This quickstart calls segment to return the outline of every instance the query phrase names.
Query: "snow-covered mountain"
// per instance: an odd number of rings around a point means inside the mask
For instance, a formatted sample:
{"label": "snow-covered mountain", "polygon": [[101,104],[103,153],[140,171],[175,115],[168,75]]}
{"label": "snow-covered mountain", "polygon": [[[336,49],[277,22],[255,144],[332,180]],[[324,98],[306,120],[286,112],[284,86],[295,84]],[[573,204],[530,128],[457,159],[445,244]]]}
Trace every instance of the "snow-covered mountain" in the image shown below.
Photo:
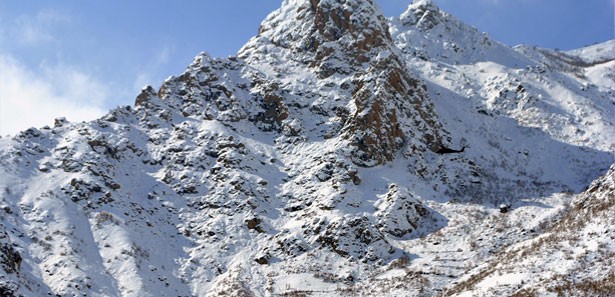
{"label": "snow-covered mountain", "polygon": [[233,57],[219,60],[201,52],[181,75],[168,78],[159,88],[145,87],[132,106],[116,108],[100,119],[86,123],[71,123],[59,117],[52,127],[31,128],[11,138],[0,139],[0,296],[389,296],[489,296],[545,294],[613,294],[615,239],[613,169],[615,145],[615,54],[613,41],[567,52],[525,46],[507,47],[442,11],[430,1],[417,0],[398,18],[385,18],[372,0],[287,0],[263,22],[257,34]]}

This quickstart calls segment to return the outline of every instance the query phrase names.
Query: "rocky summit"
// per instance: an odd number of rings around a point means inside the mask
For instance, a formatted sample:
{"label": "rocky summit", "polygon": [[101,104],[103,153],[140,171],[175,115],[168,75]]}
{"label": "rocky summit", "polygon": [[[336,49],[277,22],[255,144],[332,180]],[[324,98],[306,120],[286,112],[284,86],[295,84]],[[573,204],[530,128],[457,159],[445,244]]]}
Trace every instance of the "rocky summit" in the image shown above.
{"label": "rocky summit", "polygon": [[132,106],[118,107],[94,122],[74,123],[59,117],[52,126],[33,128],[0,140],[0,296],[585,296],[615,295],[615,158],[615,40],[567,52],[522,45],[512,48],[467,25],[426,0],[414,1],[400,17],[385,18],[373,0],[286,0],[262,22],[257,34],[233,57],[220,59],[201,52],[181,75],[169,77],[160,87],[144,87]]}

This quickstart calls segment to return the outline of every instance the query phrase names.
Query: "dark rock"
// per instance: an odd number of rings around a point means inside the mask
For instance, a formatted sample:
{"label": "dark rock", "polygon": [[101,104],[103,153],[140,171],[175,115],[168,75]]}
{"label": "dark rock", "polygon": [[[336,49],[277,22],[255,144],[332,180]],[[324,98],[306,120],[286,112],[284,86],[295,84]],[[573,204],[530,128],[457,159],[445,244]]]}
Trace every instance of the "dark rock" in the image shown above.
{"label": "dark rock", "polygon": [[261,221],[259,218],[254,218],[245,221],[248,229],[257,231],[259,233],[264,233],[264,231],[260,225]]}

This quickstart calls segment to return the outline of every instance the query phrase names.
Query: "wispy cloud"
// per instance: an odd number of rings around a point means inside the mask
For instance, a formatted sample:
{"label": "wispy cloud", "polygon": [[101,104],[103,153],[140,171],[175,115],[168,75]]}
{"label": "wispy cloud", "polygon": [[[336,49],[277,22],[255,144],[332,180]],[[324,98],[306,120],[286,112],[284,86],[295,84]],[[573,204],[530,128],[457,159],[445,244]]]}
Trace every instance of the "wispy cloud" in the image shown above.
{"label": "wispy cloud", "polygon": [[160,69],[164,68],[170,61],[170,57],[171,57],[175,49],[174,45],[170,44],[162,47],[156,50],[152,54],[151,63],[145,69],[141,69],[136,75],[133,85],[134,92],[138,92],[142,88],[147,85],[156,85],[162,82],[163,77],[159,77],[160,75]]}
{"label": "wispy cloud", "polygon": [[35,71],[26,67],[10,55],[0,53],[0,135],[13,134],[32,126],[39,127],[52,124],[54,118],[64,116],[73,121],[91,120],[104,114],[103,104],[108,98],[107,87],[89,75],[67,66],[43,66]]}
{"label": "wispy cloud", "polygon": [[[24,60],[20,60],[19,49],[24,48],[30,48],[48,47],[50,43],[61,42],[61,36],[56,35],[61,26],[70,25],[73,20],[69,15],[53,10],[42,10],[33,14],[10,17],[4,16],[0,21],[1,28],[0,33],[0,135],[14,134],[30,127],[40,127],[52,124],[55,117],[65,117],[72,121],[92,120],[104,114],[104,106],[109,100],[109,87],[91,75],[70,64],[61,61],[47,62],[45,58],[40,62],[28,63]],[[63,54],[55,50],[56,55]]]}
{"label": "wispy cloud", "polygon": [[52,33],[53,28],[62,24],[69,24],[71,20],[69,15],[53,10],[43,10],[33,15],[23,15],[15,18],[13,26],[9,33],[14,41],[24,45],[36,45],[56,41]]}

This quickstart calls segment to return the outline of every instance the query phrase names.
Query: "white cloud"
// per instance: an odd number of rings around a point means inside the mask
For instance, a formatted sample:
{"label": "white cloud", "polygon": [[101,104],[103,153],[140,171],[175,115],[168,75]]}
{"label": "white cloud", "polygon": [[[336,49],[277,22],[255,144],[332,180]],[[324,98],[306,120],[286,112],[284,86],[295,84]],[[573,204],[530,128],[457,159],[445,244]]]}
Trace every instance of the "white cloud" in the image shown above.
{"label": "white cloud", "polygon": [[14,134],[31,127],[40,127],[53,124],[53,120],[58,117],[65,117],[72,121],[92,120],[104,114],[105,106],[109,96],[106,85],[74,67],[58,64],[42,64],[36,67],[19,61],[18,48],[9,45],[15,44],[31,48],[44,47],[50,43],[58,41],[52,32],[59,25],[70,24],[71,20],[69,16],[53,10],[42,10],[35,14],[18,16],[11,19],[1,18],[0,23],[1,27],[0,34],[0,135]]}
{"label": "white cloud", "polygon": [[33,126],[40,127],[52,124],[54,118],[63,116],[72,121],[92,120],[104,114],[103,106],[108,97],[105,85],[97,81],[88,75],[70,67],[62,66],[42,66],[34,72],[9,55],[0,53],[0,135],[13,134]]}

